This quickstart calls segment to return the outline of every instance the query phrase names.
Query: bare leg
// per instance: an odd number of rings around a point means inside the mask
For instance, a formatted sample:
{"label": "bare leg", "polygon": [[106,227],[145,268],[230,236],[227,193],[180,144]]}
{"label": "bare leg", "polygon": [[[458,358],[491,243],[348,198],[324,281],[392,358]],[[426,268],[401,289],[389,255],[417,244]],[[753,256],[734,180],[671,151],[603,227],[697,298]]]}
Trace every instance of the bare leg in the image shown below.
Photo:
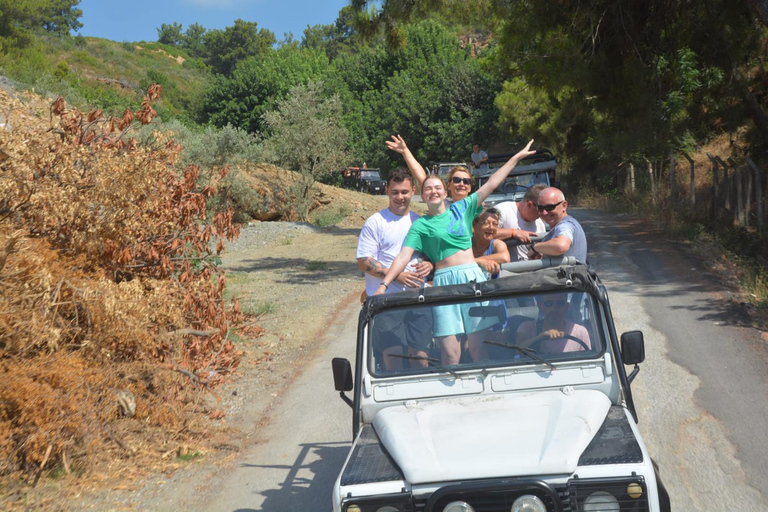
{"label": "bare leg", "polygon": [[395,345],[387,348],[382,351],[385,369],[389,371],[397,370],[401,370],[402,368],[403,359],[398,357],[390,357],[390,354],[398,355],[402,355],[403,351],[401,346]]}
{"label": "bare leg", "polygon": [[476,362],[488,359],[487,345],[482,342],[487,338],[488,331],[480,331],[478,332],[468,334],[468,348],[472,361]]}
{"label": "bare leg", "polygon": [[408,351],[409,355],[416,356],[424,359],[411,359],[410,364],[412,368],[421,367],[427,367],[428,363],[427,358],[429,357],[427,353],[416,349],[409,346]]}
{"label": "bare leg", "polygon": [[454,365],[459,363],[461,356],[461,345],[456,335],[444,336],[446,337],[439,338],[439,342],[441,346],[441,357],[443,365]]}

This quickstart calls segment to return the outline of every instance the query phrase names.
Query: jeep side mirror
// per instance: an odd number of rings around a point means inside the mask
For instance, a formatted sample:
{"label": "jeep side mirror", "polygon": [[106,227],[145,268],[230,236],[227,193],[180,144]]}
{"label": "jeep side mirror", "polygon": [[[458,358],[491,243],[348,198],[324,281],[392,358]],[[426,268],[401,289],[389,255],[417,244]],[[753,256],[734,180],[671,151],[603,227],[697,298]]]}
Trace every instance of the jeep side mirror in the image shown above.
{"label": "jeep side mirror", "polygon": [[643,332],[639,331],[630,331],[622,334],[620,340],[621,344],[622,360],[625,365],[636,365],[631,374],[627,377],[628,383],[632,382],[639,371],[638,364],[644,361],[645,357]]}
{"label": "jeep side mirror", "polygon": [[643,333],[640,331],[630,331],[622,334],[621,337],[621,342],[622,358],[625,365],[635,365],[643,362],[645,358]]}
{"label": "jeep side mirror", "polygon": [[344,402],[353,407],[353,402],[344,393],[353,389],[353,385],[352,370],[350,362],[344,358],[332,358],[332,369],[333,373],[335,390],[340,392],[340,396]]}

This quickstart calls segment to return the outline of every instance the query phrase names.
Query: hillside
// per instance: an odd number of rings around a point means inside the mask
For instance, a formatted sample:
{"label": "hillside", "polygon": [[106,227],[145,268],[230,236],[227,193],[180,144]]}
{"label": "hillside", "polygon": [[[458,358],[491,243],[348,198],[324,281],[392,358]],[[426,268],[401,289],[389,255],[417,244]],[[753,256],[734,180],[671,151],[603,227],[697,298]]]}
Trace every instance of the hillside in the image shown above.
{"label": "hillside", "polygon": [[53,73],[48,85],[52,92],[63,94],[68,100],[84,108],[97,106],[111,113],[118,113],[128,106],[137,107],[150,84],[157,83],[163,86],[164,94],[156,109],[163,118],[186,118],[191,104],[209,79],[210,74],[199,59],[192,59],[183,50],[154,42],[117,42],[98,38],[84,37],[63,37],[47,36],[39,40]]}

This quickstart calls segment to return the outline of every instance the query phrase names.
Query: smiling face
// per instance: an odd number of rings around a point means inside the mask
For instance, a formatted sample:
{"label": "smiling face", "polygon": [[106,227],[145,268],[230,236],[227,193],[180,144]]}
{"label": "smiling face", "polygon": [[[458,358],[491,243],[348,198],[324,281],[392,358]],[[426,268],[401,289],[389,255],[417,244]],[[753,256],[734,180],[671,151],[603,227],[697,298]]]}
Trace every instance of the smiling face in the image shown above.
{"label": "smiling face", "polygon": [[480,247],[487,247],[494,239],[498,230],[499,215],[494,209],[483,211],[473,222],[473,237]]}
{"label": "smiling face", "polygon": [[393,180],[386,184],[386,193],[389,199],[389,210],[396,215],[402,216],[408,213],[409,208],[412,197],[415,192],[415,188],[410,179],[406,179],[398,183]]}
{"label": "smiling face", "polygon": [[[467,197],[471,190],[471,177],[469,171],[463,167],[456,167],[449,173],[448,180],[448,191],[451,197],[454,202],[459,201]],[[460,183],[455,183],[454,177],[458,179]]]}
{"label": "smiling face", "polygon": [[551,187],[543,190],[540,194],[537,201],[540,218],[552,228],[560,222],[567,214],[567,203],[562,192],[558,188]]}
{"label": "smiling face", "polygon": [[424,202],[430,205],[440,205],[446,199],[447,195],[442,179],[435,176],[429,176],[423,183],[421,196]]}

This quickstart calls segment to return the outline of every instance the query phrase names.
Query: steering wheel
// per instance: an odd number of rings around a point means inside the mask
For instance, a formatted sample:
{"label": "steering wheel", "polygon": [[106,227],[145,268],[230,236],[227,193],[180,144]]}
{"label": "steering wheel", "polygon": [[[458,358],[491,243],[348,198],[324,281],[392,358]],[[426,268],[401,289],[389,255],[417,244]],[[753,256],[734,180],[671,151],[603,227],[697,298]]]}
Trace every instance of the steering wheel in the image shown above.
{"label": "steering wheel", "polygon": [[[533,338],[536,340],[530,344],[528,348],[537,352],[538,352],[541,345],[544,341],[551,339],[544,332]],[[566,334],[555,339],[569,339],[577,342],[586,352],[592,349],[582,340],[574,336],[567,334]]]}

